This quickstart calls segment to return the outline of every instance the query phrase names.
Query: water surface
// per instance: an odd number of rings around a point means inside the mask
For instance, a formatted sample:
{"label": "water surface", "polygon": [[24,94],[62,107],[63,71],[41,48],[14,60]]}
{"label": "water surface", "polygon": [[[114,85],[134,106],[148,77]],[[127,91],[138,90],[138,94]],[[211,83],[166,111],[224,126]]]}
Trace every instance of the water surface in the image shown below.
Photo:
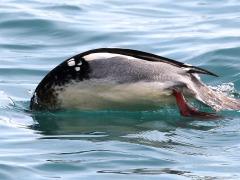
{"label": "water surface", "polygon": [[130,48],[147,51],[205,68],[219,74],[219,78],[203,76],[203,80],[211,86],[232,96],[240,97],[240,40],[239,24],[240,20],[240,2],[236,0],[215,1],[205,0],[191,0],[181,1],[167,0],[159,1],[155,0],[125,1],[117,1],[104,0],[100,2],[91,0],[73,1],[55,1],[25,0],[20,2],[16,0],[2,0],[0,4],[0,50],[1,54],[0,75],[0,179],[114,179],[236,179],[240,179],[239,166],[240,137],[239,112],[221,112],[222,117],[215,121],[201,121],[194,119],[180,117],[176,107],[163,109],[156,111],[127,112],[101,111],[90,112],[82,111],[67,111],[55,113],[33,113],[29,111],[29,101],[34,89],[47,72],[67,58],[86,50],[101,47],[117,47]]}

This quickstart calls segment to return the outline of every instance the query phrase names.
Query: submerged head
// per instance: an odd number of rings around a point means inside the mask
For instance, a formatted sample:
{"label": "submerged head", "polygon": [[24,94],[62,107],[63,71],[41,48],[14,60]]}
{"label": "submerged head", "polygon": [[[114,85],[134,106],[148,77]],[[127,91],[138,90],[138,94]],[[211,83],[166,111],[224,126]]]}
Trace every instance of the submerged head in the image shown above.
{"label": "submerged head", "polygon": [[[30,104],[30,109],[35,110],[56,109],[57,109],[59,103],[56,98],[60,90],[67,84],[72,81],[81,81],[88,78],[88,74],[90,70],[88,64],[84,59],[79,56],[75,56],[73,57],[68,59],[50,71],[38,85],[31,99]],[[56,91],[57,88],[59,91]]]}

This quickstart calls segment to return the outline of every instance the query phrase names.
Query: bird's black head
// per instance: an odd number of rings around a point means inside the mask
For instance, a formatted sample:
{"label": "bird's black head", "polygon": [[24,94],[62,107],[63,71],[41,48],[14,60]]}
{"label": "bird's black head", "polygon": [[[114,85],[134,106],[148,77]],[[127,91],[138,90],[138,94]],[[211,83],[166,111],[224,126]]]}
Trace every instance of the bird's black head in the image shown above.
{"label": "bird's black head", "polygon": [[58,95],[56,91],[55,90],[56,87],[61,90],[62,87],[68,83],[72,81],[82,81],[89,78],[88,74],[89,74],[90,70],[88,62],[83,59],[80,55],[77,55],[73,57],[66,60],[60,64],[48,73],[42,80],[38,85],[34,93],[32,99],[31,97],[30,108],[32,110],[41,110],[56,109],[58,108],[57,95]]}

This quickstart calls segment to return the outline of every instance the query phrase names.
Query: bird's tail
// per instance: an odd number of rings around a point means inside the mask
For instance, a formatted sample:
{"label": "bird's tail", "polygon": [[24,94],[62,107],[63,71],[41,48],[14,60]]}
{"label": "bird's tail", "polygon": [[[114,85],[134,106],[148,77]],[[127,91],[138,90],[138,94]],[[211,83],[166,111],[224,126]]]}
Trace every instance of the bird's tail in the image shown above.
{"label": "bird's tail", "polygon": [[232,97],[228,97],[228,96],[221,92],[217,92],[212,89],[203,83],[195,77],[193,77],[196,95],[196,98],[212,108],[217,111],[224,110],[240,110],[240,99],[236,99]]}

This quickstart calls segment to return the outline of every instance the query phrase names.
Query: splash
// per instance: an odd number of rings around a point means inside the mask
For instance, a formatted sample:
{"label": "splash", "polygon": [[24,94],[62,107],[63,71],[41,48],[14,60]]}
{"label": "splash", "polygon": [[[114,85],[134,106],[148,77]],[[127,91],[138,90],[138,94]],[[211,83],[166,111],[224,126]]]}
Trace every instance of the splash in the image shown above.
{"label": "splash", "polygon": [[11,105],[14,105],[14,102],[13,101],[4,91],[0,90],[0,108],[5,108]]}
{"label": "splash", "polygon": [[209,86],[209,87],[217,92],[222,93],[229,96],[234,97],[234,95],[239,94],[235,88],[234,83],[230,82],[229,83],[225,83],[215,86]]}
{"label": "splash", "polygon": [[239,92],[238,93],[234,86],[234,83],[230,82],[228,83],[224,83],[215,87],[205,87],[205,90],[202,91],[207,92],[206,94],[207,95],[203,94],[203,98],[205,96],[205,102],[216,110],[218,111],[221,110],[232,110],[239,111],[240,107]]}

